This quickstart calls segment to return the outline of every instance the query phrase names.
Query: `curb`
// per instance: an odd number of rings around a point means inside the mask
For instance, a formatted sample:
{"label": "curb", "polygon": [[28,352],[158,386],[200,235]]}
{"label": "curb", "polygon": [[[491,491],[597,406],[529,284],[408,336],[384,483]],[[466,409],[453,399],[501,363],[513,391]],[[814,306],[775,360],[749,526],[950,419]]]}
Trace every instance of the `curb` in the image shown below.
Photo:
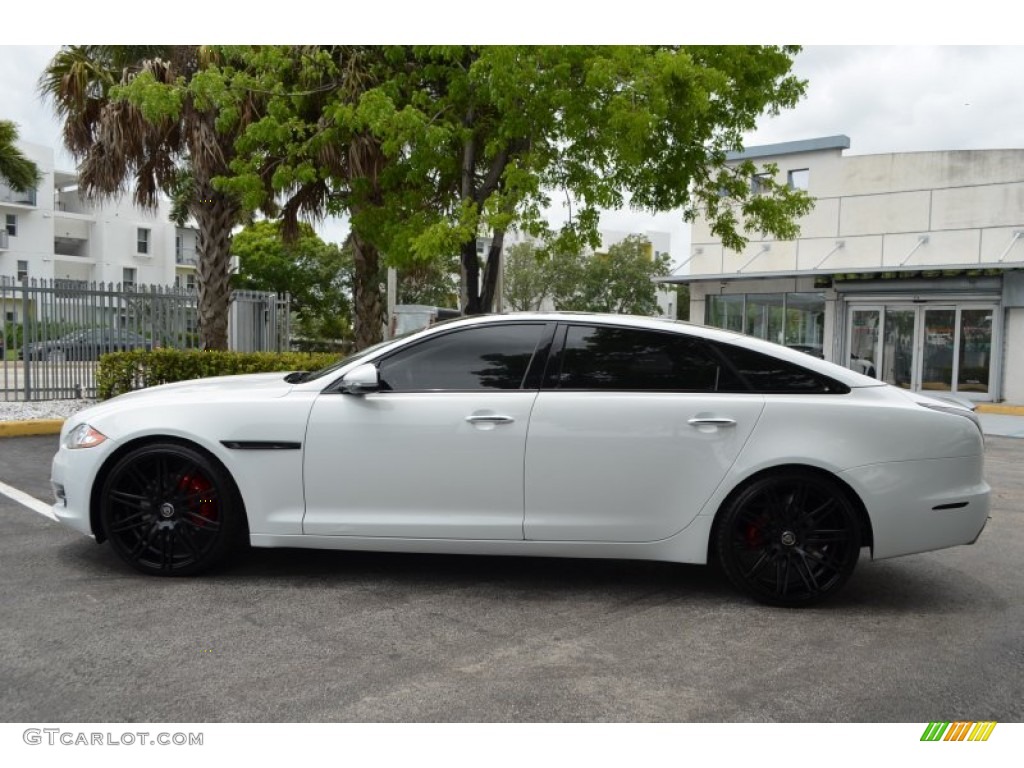
{"label": "curb", "polygon": [[0,422],[0,438],[9,437],[51,435],[59,434],[63,424],[64,419],[37,419],[35,420],[8,421]]}
{"label": "curb", "polygon": [[976,412],[980,413],[1004,415],[1019,416],[1024,416],[1024,406],[1007,404],[979,403],[976,407]]}

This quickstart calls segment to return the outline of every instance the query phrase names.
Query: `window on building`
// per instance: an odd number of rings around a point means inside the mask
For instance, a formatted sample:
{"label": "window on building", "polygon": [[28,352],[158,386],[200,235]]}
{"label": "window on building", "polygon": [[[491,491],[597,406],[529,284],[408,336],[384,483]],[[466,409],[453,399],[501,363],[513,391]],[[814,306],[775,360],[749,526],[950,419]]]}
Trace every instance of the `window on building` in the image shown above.
{"label": "window on building", "polygon": [[801,190],[807,190],[809,183],[809,169],[795,169],[788,171],[788,185],[790,189]]}
{"label": "window on building", "polygon": [[150,239],[151,231],[147,228],[138,228],[137,233],[137,252],[140,254],[150,254]]}
{"label": "window on building", "polygon": [[744,294],[736,295],[712,295],[707,297],[706,310],[706,325],[742,333],[744,325]]}
{"label": "window on building", "polygon": [[5,182],[0,181],[0,203],[4,202],[25,205],[36,206],[37,192],[35,188],[20,191],[16,190]]}
{"label": "window on building", "polygon": [[784,345],[822,357],[824,349],[823,339],[825,303],[823,293],[787,293],[785,297]]}
{"label": "window on building", "polygon": [[28,260],[17,260],[17,280],[23,280],[28,278]]}
{"label": "window on building", "polygon": [[746,298],[745,319],[745,333],[766,340],[782,344],[783,338],[784,294],[748,294]]}
{"label": "window on building", "polygon": [[134,268],[127,268],[123,268],[122,287],[126,290],[135,290],[137,270]]}
{"label": "window on building", "polygon": [[776,294],[753,294],[713,295],[707,297],[705,321],[707,325],[740,332],[797,349],[819,357],[823,357],[824,297],[822,293],[780,293]]}
{"label": "window on building", "polygon": [[753,195],[758,195],[768,191],[771,185],[773,178],[772,174],[768,173],[758,173],[753,176],[751,180],[751,191]]}
{"label": "window on building", "polygon": [[176,261],[180,262],[183,256],[183,238],[181,234],[176,234],[175,239],[175,249]]}
{"label": "window on building", "polygon": [[5,219],[5,227],[6,231],[9,236],[17,236],[17,215],[13,214],[6,214]]}

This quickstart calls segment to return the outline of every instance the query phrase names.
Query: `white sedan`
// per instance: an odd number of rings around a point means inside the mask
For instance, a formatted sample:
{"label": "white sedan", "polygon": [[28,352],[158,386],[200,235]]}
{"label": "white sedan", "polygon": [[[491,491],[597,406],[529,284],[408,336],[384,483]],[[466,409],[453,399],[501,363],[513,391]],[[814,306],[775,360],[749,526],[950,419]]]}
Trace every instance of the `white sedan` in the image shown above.
{"label": "white sedan", "polygon": [[577,314],[533,313],[458,319],[366,351],[313,373],[263,374],[189,381],[129,393],[80,412],[65,424],[51,471],[58,519],[112,547],[131,567],[155,575],[190,575],[216,565],[245,539],[257,547],[639,559],[694,563],[717,560],[734,585],[762,602],[794,606],[811,604],[832,595],[848,580],[864,546],[878,559],[975,542],[987,520],[990,490],[983,477],[983,436],[971,410],[899,389],[804,353],[729,332],[648,318]]}

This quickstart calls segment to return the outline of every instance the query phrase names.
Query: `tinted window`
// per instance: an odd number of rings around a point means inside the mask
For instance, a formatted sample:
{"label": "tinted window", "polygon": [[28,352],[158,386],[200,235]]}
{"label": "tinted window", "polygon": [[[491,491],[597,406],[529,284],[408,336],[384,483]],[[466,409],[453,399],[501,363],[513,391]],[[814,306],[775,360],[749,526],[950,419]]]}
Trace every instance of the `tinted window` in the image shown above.
{"label": "tinted window", "polygon": [[801,393],[844,393],[849,391],[848,387],[826,376],[807,370],[796,364],[781,360],[769,355],[727,344],[714,344],[715,348],[723,355],[746,385],[732,391],[751,391],[770,394]]}
{"label": "tinted window", "polygon": [[737,386],[730,372],[702,340],[677,334],[621,328],[572,326],[567,330],[560,371],[552,385],[562,389],[612,390],[625,391],[689,391],[712,392],[727,383],[731,389]]}
{"label": "tinted window", "polygon": [[496,325],[455,331],[434,337],[398,351],[381,362],[378,367],[384,388],[396,391],[510,389],[520,388],[544,329],[543,324],[520,324],[516,325]]}

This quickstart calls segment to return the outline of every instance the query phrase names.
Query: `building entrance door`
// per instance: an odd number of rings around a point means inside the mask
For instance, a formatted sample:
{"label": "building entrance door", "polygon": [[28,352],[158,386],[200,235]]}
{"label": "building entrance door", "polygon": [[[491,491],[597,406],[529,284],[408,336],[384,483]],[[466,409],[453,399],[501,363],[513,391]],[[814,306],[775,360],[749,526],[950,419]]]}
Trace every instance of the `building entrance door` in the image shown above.
{"label": "building entrance door", "polygon": [[992,400],[990,384],[992,360],[991,354],[995,305],[937,303],[889,303],[874,305],[860,304],[851,306],[848,314],[845,363],[848,367],[904,389],[940,393],[957,393],[976,400]]}

